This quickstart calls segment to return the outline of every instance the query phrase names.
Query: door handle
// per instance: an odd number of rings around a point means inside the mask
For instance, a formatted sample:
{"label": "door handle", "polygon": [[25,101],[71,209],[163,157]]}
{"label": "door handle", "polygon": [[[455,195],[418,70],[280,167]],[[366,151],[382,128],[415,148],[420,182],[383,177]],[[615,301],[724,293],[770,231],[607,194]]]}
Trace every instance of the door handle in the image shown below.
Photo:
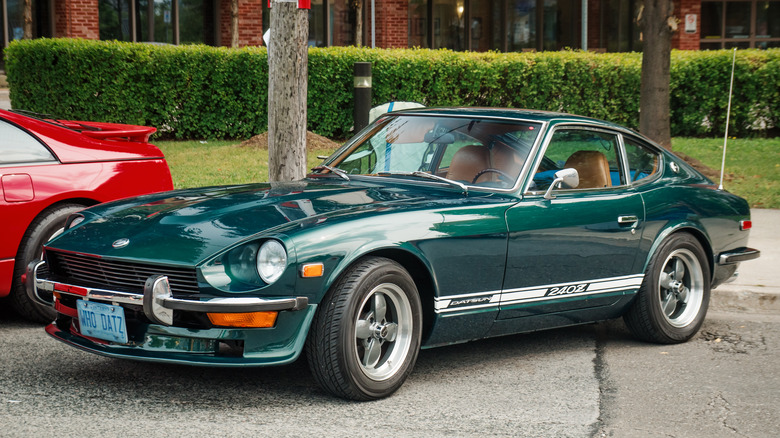
{"label": "door handle", "polygon": [[634,215],[621,215],[620,217],[619,215],[617,220],[620,225],[624,225],[631,224],[638,222],[638,217]]}

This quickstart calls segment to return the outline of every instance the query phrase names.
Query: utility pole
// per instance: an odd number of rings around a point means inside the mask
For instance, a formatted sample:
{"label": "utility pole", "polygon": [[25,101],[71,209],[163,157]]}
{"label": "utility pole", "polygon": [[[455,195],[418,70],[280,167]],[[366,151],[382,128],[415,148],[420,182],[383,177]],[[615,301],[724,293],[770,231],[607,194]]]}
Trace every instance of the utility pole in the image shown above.
{"label": "utility pole", "polygon": [[269,70],[268,103],[268,126],[269,182],[290,181],[303,178],[306,174],[307,93],[308,59],[308,10],[310,2],[306,0],[271,0],[270,21],[270,33],[268,45]]}

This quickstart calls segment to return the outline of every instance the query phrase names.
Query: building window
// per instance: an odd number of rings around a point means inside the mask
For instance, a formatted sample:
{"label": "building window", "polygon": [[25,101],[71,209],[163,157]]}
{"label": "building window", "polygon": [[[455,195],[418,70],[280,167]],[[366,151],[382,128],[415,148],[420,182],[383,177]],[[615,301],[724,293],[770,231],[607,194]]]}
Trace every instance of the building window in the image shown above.
{"label": "building window", "polygon": [[[2,37],[0,40],[0,68],[4,68],[4,50],[12,41],[22,39],[24,31],[24,0],[4,0],[0,2],[0,29],[2,32]],[[53,0],[32,0],[32,38],[49,37],[53,37],[54,30]]]}
{"label": "building window", "polygon": [[735,0],[727,1],[718,1],[702,0],[700,48],[704,50],[710,49],[739,48],[759,48],[780,47],[780,1]]}
{"label": "building window", "polygon": [[619,52],[642,51],[639,27],[636,20],[638,14],[639,4],[633,0],[602,0],[603,6],[599,8],[599,21],[600,27],[599,31],[598,47],[604,48],[609,52]]}
{"label": "building window", "polygon": [[99,31],[101,40],[111,40],[173,44],[203,44],[214,45],[216,38],[215,0],[99,0]]}
{"label": "building window", "polygon": [[[308,46],[313,47],[340,46],[355,45],[356,31],[357,26],[356,21],[357,17],[354,0],[312,0],[309,12],[309,29]],[[268,7],[268,2],[264,0],[262,13],[263,19],[263,28],[264,32],[270,28],[270,11]],[[370,30],[366,27],[367,16],[370,11],[367,2],[363,1],[363,16],[362,41],[364,41]]]}
{"label": "building window", "polygon": [[500,0],[488,2],[473,0],[411,0],[409,4],[409,47],[446,48],[454,50],[488,51],[558,50],[566,47],[579,48],[580,41],[581,0]]}
{"label": "building window", "polygon": [[100,0],[98,5],[99,7],[99,39],[106,40],[133,41],[131,25],[131,0]]}

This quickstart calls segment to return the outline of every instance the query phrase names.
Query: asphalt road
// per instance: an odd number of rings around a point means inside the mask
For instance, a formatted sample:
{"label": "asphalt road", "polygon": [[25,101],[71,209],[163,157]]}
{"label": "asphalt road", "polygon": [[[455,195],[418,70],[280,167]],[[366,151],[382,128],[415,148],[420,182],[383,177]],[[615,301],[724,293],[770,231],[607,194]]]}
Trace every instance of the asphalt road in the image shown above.
{"label": "asphalt road", "polygon": [[96,356],[70,348],[47,337],[41,328],[0,312],[0,437],[78,436],[137,437],[180,436],[325,436],[474,437],[499,436],[568,437],[634,436],[663,437],[775,436],[780,427],[780,347],[780,315],[710,314],[699,336],[687,343],[668,347],[632,341],[621,321],[493,339],[423,351],[412,376],[397,394],[387,399],[368,403],[348,402],[330,397],[316,386],[304,361],[283,367],[228,370],[124,361]]}

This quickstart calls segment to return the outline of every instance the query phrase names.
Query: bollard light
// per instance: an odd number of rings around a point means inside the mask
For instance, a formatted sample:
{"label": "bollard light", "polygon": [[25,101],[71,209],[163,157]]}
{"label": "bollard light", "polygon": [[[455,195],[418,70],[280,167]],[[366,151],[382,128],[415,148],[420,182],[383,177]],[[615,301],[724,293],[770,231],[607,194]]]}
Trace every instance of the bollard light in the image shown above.
{"label": "bollard light", "polygon": [[371,108],[372,92],[372,64],[369,62],[356,62],[354,65],[354,105],[353,120],[355,133],[359,131],[368,125],[369,116],[369,112]]}

